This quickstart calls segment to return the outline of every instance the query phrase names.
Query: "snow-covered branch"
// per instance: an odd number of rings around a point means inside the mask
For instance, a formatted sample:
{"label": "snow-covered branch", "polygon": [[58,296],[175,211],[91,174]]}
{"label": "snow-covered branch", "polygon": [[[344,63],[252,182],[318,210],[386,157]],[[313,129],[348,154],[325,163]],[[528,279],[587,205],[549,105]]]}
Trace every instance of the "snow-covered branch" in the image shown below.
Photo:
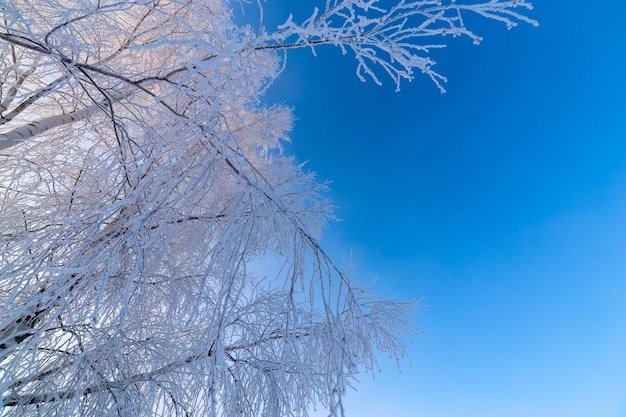
{"label": "snow-covered branch", "polygon": [[451,0],[403,0],[393,5],[383,6],[380,0],[335,0],[327,3],[323,11],[315,8],[311,16],[301,23],[294,22],[292,16],[274,32],[260,37],[261,48],[285,50],[296,48],[309,47],[314,51],[316,47],[326,44],[337,46],[345,53],[351,51],[357,61],[357,76],[364,81],[368,77],[381,84],[378,74],[380,68],[400,87],[402,80],[408,81],[413,80],[415,69],[429,76],[442,91],[445,78],[431,68],[436,63],[428,56],[432,49],[445,47],[444,37],[467,36],[476,44],[482,39],[464,24],[464,13],[472,13],[502,22],[510,29],[521,22],[537,25],[536,21],[527,17],[517,10],[532,10],[531,4],[523,0],[491,0],[480,3],[464,3]]}

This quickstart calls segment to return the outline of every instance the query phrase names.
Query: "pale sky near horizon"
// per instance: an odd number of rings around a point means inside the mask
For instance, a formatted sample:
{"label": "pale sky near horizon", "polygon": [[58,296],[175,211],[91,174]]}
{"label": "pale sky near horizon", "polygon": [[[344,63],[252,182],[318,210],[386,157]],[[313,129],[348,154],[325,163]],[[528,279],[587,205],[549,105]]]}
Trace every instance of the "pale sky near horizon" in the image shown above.
{"label": "pale sky near horizon", "polygon": [[[377,277],[374,289],[386,296],[422,298],[427,306],[416,315],[423,334],[410,345],[411,365],[403,362],[401,375],[393,363],[381,362],[384,371],[373,380],[363,374],[357,392],[347,396],[348,417],[626,417],[626,35],[624,29],[626,1],[612,0],[599,3],[535,1],[531,16],[541,22],[537,29],[525,24],[510,31],[495,22],[473,20],[473,29],[485,39],[478,47],[463,39],[453,40],[450,47],[436,52],[437,69],[449,79],[443,96],[427,78],[418,76],[397,94],[390,79],[380,88],[372,82],[362,83],[354,76],[355,60],[332,49],[319,49],[316,59],[305,49],[289,55],[287,70],[268,92],[267,101],[293,105],[297,117],[290,150],[323,180],[329,180],[340,221],[327,228],[321,242],[338,258],[347,258],[351,250],[358,266],[356,280],[366,283]],[[277,6],[269,0],[267,13],[287,13],[288,6]]]}

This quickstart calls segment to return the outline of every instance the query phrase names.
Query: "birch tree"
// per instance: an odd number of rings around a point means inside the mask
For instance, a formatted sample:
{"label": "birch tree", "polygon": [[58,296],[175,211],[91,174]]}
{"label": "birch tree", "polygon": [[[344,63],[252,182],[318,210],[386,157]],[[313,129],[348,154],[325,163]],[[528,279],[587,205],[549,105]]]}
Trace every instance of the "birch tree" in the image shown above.
{"label": "birch tree", "polygon": [[[314,406],[332,416],[344,416],[342,398],[358,373],[375,370],[378,352],[400,359],[405,354],[404,335],[415,334],[412,316],[415,303],[381,300],[351,281],[349,272],[337,266],[318,243],[321,230],[333,216],[323,185],[281,149],[293,122],[290,108],[261,105],[260,97],[282,71],[289,50],[335,46],[356,59],[356,76],[379,83],[387,77],[397,86],[422,72],[441,88],[446,79],[435,71],[429,53],[450,37],[467,36],[477,43],[481,39],[463,24],[465,14],[476,14],[514,26],[519,22],[536,23],[523,14],[532,7],[524,0],[490,0],[482,2],[404,0],[390,4],[376,0],[326,0],[301,23],[290,17],[274,30],[265,26],[261,1],[258,26],[235,25],[230,7],[254,7],[222,0],[3,0],[0,5],[0,380],[2,416],[305,416]],[[263,258],[279,259],[280,267],[264,277],[252,267]]]}

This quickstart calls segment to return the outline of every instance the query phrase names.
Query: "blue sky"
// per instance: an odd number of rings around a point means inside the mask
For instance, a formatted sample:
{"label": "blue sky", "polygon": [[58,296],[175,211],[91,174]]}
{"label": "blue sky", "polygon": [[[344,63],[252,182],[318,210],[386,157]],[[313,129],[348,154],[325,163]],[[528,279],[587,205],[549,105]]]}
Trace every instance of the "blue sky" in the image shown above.
{"label": "blue sky", "polygon": [[[536,1],[531,16],[540,21],[538,29],[525,24],[509,32],[498,23],[476,20],[472,27],[485,38],[480,47],[460,38],[435,54],[438,70],[449,79],[443,96],[426,77],[418,77],[396,94],[390,79],[382,87],[356,79],[354,59],[332,49],[319,49],[317,58],[304,50],[290,54],[287,70],[268,92],[267,101],[293,105],[297,116],[290,150],[323,180],[332,180],[331,193],[342,221],[329,226],[321,242],[338,258],[347,258],[351,249],[358,266],[356,279],[366,283],[377,277],[375,288],[380,294],[421,299],[429,306],[418,313],[417,320],[424,334],[410,345],[411,364],[405,363],[399,375],[394,363],[380,362],[384,371],[373,380],[364,375],[358,391],[348,396],[348,411],[351,416],[440,417],[626,417],[626,35],[624,31],[625,1],[575,2]],[[269,2],[268,13],[278,20],[287,16],[288,6]]]}

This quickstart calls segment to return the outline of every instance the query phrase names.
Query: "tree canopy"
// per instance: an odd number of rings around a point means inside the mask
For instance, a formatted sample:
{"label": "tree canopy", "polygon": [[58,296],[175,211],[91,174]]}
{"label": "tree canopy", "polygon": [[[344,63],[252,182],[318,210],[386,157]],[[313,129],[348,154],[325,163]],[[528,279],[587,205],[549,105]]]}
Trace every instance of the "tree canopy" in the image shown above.
{"label": "tree canopy", "polygon": [[[444,78],[434,71],[428,53],[447,36],[468,36],[477,42],[481,39],[465,27],[462,15],[472,13],[499,20],[510,27],[521,21],[535,23],[518,12],[531,8],[525,0],[467,2],[410,0],[387,5],[377,0],[327,0],[300,24],[291,18],[275,29],[234,24],[228,0],[6,0],[0,6],[0,386],[3,415],[82,416],[305,416],[313,406],[322,407],[332,416],[344,415],[341,399],[358,372],[375,369],[377,351],[400,359],[404,353],[403,335],[415,334],[412,316],[416,303],[382,300],[352,282],[348,271],[336,266],[317,241],[323,228],[334,217],[322,185],[282,148],[293,122],[290,108],[264,106],[259,98],[280,74],[290,49],[336,46],[356,57],[357,76],[380,82],[385,73],[398,86],[421,71],[441,87]],[[264,257],[280,260],[281,267],[272,276],[262,276],[250,266]]]}

